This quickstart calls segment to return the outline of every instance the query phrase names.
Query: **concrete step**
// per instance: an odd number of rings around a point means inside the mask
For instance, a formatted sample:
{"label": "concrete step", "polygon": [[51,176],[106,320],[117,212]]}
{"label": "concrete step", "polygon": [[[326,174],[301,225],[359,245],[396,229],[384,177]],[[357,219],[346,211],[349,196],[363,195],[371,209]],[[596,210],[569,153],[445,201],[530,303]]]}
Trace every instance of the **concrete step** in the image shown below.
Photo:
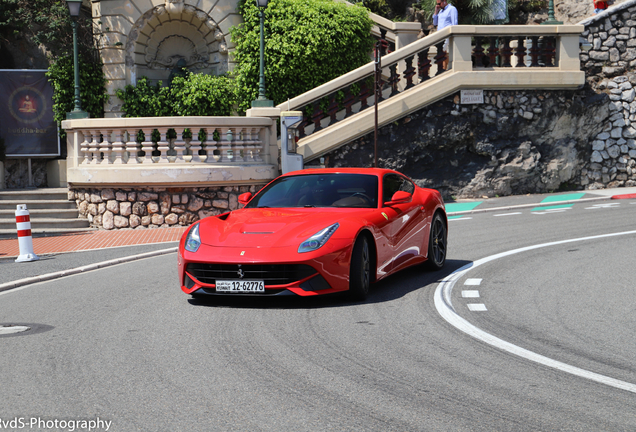
{"label": "concrete step", "polygon": [[36,209],[77,209],[77,205],[74,201],[62,200],[0,200],[0,210],[11,210],[15,211],[18,205],[26,204],[29,211]]}
{"label": "concrete step", "polygon": [[[70,218],[53,218],[49,217],[43,218],[34,218],[31,215],[31,225],[32,231],[37,230],[55,228],[72,230],[78,228],[86,228],[90,225],[88,219]],[[0,217],[0,230],[12,230],[16,233],[17,229],[15,218],[9,219],[4,217]]]}
{"label": "concrete step", "polygon": [[17,228],[15,218],[15,212],[18,205],[26,204],[30,217],[32,234],[65,233],[92,229],[87,219],[80,219],[76,203],[68,200],[68,190],[64,188],[44,188],[40,189],[0,190],[0,238],[17,238]]}
{"label": "concrete step", "polygon": [[7,200],[13,201],[28,200],[68,200],[68,190],[65,188],[44,188],[40,189],[0,190],[0,201]]}
{"label": "concrete step", "polygon": [[[77,208],[65,209],[52,209],[48,208],[42,209],[30,209],[28,208],[31,222],[41,219],[67,219],[78,218],[79,214]],[[15,210],[11,209],[0,209],[0,220],[13,218],[15,222]]]}

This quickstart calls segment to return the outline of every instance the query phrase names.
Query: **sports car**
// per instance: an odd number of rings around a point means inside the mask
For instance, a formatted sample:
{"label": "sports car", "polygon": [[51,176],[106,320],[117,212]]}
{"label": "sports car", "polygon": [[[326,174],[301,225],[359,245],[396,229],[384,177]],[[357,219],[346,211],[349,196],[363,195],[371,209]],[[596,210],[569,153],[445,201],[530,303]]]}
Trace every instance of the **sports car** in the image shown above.
{"label": "sports car", "polygon": [[182,291],[195,297],[215,295],[241,295],[262,296],[285,295],[312,296],[348,291],[352,298],[362,301],[367,295],[371,284],[407,267],[423,263],[433,270],[440,270],[445,263],[447,247],[447,219],[443,199],[438,191],[419,187],[408,177],[394,170],[369,168],[325,168],[294,171],[276,178],[254,195],[246,193],[239,196],[240,209],[203,219],[191,225],[180,240],[178,256],[178,272]]}

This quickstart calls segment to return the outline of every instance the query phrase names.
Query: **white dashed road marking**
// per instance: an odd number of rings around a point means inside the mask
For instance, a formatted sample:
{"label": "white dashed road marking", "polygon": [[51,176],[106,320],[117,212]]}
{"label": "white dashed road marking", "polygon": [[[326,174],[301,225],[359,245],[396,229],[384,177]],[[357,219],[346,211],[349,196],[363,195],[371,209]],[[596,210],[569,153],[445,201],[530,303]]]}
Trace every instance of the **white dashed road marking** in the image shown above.
{"label": "white dashed road marking", "polygon": [[478,298],[480,297],[479,292],[480,291],[474,290],[463,290],[462,293],[462,297],[465,298]]}
{"label": "white dashed road marking", "polygon": [[477,286],[481,284],[482,280],[482,279],[473,278],[469,278],[468,280],[467,278],[464,284],[464,285],[473,286]]}
{"label": "white dashed road marking", "polygon": [[505,216],[520,215],[523,213],[521,212],[514,212],[510,213],[506,213],[498,214],[492,215],[496,217]]}
{"label": "white dashed road marking", "polygon": [[467,305],[469,310],[474,312],[477,311],[487,311],[487,309],[485,305],[480,303],[478,304],[469,304]]}

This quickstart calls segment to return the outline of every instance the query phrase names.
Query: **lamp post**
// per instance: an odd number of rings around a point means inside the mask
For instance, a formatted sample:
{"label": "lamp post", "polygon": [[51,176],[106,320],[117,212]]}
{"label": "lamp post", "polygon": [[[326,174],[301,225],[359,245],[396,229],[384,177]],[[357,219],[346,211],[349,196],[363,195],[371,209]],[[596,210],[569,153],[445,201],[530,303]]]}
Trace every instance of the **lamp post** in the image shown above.
{"label": "lamp post", "polygon": [[79,72],[78,59],[77,30],[78,25],[77,22],[77,18],[79,17],[82,0],[66,0],[72,20],[73,36],[74,66],[74,85],[75,93],[74,108],[72,112],[67,113],[66,119],[73,119],[88,118],[89,114],[81,109]]}
{"label": "lamp post", "polygon": [[260,15],[260,57],[259,78],[260,76],[259,85],[259,93],[258,98],[251,103],[251,107],[273,107],[274,105],[272,100],[268,100],[266,96],[265,78],[264,73],[264,12],[268,4],[268,0],[256,0]]}
{"label": "lamp post", "polygon": [[548,5],[548,20],[541,23],[541,24],[546,25],[560,25],[564,23],[555,19],[554,6],[554,0],[549,0]]}

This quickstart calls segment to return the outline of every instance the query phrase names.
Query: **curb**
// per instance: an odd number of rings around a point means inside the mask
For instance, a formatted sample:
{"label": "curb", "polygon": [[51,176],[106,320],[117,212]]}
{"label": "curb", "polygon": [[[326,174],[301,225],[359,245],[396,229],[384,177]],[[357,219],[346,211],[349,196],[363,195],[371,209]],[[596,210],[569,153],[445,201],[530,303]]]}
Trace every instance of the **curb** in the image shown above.
{"label": "curb", "polygon": [[75,268],[28,278],[21,279],[14,281],[0,284],[0,292],[6,291],[27,285],[82,273],[119,264],[130,262],[146,258],[177,252],[178,247],[173,247],[171,248],[124,257]]}
{"label": "curb", "polygon": [[632,199],[636,198],[636,194],[623,194],[621,195],[615,195],[610,198],[612,199]]}
{"label": "curb", "polygon": [[[485,213],[495,211],[503,211],[523,208],[543,206],[552,206],[577,203],[588,202],[601,201],[613,199],[618,199],[616,197],[621,195],[617,195],[613,196],[608,196],[589,198],[583,198],[575,200],[559,201],[551,202],[542,204],[540,203],[523,204],[511,206],[481,209],[461,211],[451,212],[446,213],[448,216],[464,214]],[[636,198],[636,194],[634,194],[633,198]]]}

